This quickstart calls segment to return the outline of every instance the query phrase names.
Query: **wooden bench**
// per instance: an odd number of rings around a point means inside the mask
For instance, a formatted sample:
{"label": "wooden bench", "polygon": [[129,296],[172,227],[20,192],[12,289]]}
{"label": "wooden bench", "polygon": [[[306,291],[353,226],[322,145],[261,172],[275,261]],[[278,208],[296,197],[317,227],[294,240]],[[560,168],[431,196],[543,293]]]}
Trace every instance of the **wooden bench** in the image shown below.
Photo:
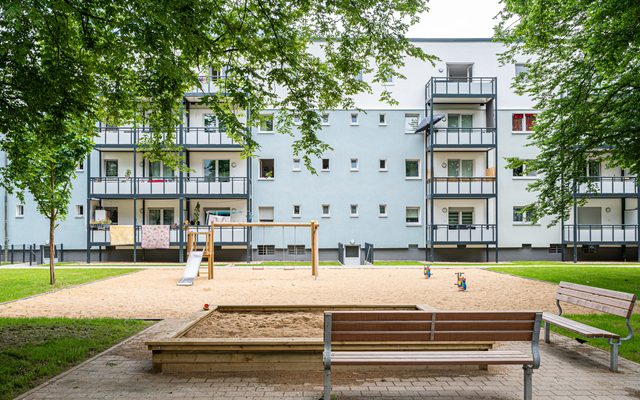
{"label": "wooden bench", "polygon": [[[550,343],[550,328],[552,324],[577,333],[588,338],[607,338],[611,347],[610,370],[614,372],[618,371],[618,348],[622,342],[631,339],[633,335],[630,319],[633,312],[637,295],[628,293],[598,288],[566,282],[560,282],[556,295],[556,303],[560,314],[543,313],[543,320],[545,324],[545,342]],[[627,337],[622,338],[617,334],[562,317],[561,301],[572,304],[625,318],[628,331]]]}
{"label": "wooden bench", "polygon": [[[524,400],[532,400],[532,372],[541,365],[538,344],[542,313],[528,312],[442,312],[420,311],[335,311],[324,313],[324,400],[330,400],[331,388],[331,367],[335,365],[349,365],[353,366],[374,365],[521,365],[524,370]],[[375,342],[381,343],[468,342],[475,341],[526,341],[531,343],[531,353],[509,350],[501,351],[332,351],[332,343]]]}

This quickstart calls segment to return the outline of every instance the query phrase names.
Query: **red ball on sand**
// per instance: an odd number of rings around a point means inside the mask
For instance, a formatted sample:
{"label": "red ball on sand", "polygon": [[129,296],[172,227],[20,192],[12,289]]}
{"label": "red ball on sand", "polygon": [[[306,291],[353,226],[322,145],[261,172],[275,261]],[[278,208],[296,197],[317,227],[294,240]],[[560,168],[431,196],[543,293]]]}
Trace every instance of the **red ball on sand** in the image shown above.
{"label": "red ball on sand", "polygon": [[204,304],[203,309],[204,310],[206,311],[209,310],[209,304]]}

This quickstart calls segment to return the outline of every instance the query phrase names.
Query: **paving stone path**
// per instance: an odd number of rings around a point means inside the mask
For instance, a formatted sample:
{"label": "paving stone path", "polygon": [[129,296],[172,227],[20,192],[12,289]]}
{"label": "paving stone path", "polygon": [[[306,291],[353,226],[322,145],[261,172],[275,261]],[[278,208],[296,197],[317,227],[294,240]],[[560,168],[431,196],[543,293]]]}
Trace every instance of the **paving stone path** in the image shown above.
{"label": "paving stone path", "polygon": [[[151,337],[167,336],[185,324],[186,319],[172,319],[162,321],[123,344],[57,377],[23,396],[24,399],[275,399],[320,399],[322,389],[322,374],[250,375],[219,375],[181,376],[151,373],[150,355],[143,343]],[[522,399],[522,370],[516,367],[497,367],[486,371],[472,370],[433,370],[398,374],[386,372],[345,376],[335,373],[334,390],[340,400],[369,399],[397,399],[401,400],[424,399]],[[578,400],[607,400],[640,399],[640,365],[620,359],[620,373],[608,372],[608,353],[554,334],[551,345],[541,343],[542,367],[534,373],[534,399]]]}

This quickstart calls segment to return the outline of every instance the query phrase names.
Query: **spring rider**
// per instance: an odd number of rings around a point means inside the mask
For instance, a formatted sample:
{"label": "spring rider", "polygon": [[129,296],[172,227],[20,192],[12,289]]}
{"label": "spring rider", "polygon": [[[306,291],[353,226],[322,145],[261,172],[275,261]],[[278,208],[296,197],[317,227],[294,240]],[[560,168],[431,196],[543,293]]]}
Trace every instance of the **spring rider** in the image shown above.
{"label": "spring rider", "polygon": [[432,275],[431,269],[429,264],[426,264],[424,268],[423,273],[426,279],[429,279]]}
{"label": "spring rider", "polygon": [[458,290],[461,291],[466,291],[467,289],[466,277],[464,276],[464,272],[458,272],[454,274],[456,276],[457,280],[455,286],[457,286]]}

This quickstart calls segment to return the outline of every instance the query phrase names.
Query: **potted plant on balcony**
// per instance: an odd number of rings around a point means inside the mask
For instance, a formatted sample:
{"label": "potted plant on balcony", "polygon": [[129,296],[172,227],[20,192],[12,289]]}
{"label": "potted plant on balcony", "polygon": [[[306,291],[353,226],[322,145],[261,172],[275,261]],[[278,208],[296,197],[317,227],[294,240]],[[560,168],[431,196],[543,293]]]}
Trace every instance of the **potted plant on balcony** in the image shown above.
{"label": "potted plant on balcony", "polygon": [[197,226],[199,225],[199,219],[201,211],[201,206],[199,202],[197,202],[196,206],[195,206],[193,214],[194,220],[194,225]]}
{"label": "potted plant on balcony", "polygon": [[125,178],[128,182],[131,178],[132,173],[131,169],[127,169],[125,172]]}
{"label": "potted plant on balcony", "polygon": [[108,228],[112,222],[111,220],[107,218],[107,219],[94,220],[90,222],[91,227],[96,230],[104,230],[108,229]]}

